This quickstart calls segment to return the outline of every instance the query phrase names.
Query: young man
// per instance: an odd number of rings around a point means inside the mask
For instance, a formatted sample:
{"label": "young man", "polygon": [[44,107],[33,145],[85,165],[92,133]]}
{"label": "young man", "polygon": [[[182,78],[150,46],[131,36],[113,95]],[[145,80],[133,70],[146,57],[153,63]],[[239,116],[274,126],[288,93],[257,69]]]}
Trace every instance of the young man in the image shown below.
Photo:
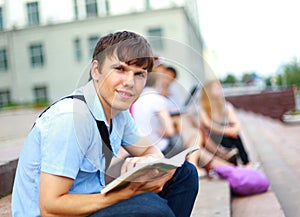
{"label": "young man", "polygon": [[152,70],[153,62],[152,53],[149,43],[141,36],[132,32],[123,31],[101,37],[95,48],[91,65],[90,80],[86,85],[76,90],[72,95],[83,95],[85,102],[75,98],[66,98],[55,103],[38,118],[23,146],[19,161],[14,184],[12,199],[12,208],[13,216],[109,216],[189,216],[192,210],[195,198],[198,191],[198,183],[196,169],[186,161],[183,166],[159,178],[153,179],[159,172],[154,170],[139,178],[123,189],[105,194],[99,193],[105,184],[105,171],[108,155],[104,153],[102,139],[98,129],[97,123],[102,120],[108,130],[112,153],[116,156],[121,144],[133,157],[127,158],[122,167],[122,173],[138,164],[153,158],[159,158],[163,157],[162,153],[154,146],[137,134],[138,130],[128,111],[129,106],[138,98],[144,86],[148,73]]}

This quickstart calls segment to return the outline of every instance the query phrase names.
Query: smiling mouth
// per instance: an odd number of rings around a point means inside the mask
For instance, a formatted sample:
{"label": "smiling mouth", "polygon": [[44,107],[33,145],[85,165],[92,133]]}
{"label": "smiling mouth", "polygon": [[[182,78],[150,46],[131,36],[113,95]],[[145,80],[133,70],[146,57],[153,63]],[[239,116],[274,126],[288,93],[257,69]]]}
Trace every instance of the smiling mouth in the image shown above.
{"label": "smiling mouth", "polygon": [[133,94],[129,92],[120,90],[117,90],[117,93],[123,98],[127,99],[131,99],[133,96]]}

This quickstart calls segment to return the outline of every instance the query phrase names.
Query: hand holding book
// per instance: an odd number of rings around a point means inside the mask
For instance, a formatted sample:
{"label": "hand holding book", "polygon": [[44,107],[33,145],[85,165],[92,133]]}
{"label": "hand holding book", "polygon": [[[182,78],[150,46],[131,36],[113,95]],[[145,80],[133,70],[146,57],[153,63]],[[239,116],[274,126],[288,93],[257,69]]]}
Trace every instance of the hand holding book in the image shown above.
{"label": "hand holding book", "polygon": [[187,149],[186,149],[180,153],[169,159],[165,158],[159,159],[145,163],[138,164],[138,165],[127,172],[123,174],[107,185],[101,190],[101,193],[104,194],[114,190],[114,191],[125,187],[131,182],[143,182],[153,180],[161,177],[166,174],[171,170],[181,166],[184,162],[187,156],[191,153],[195,151],[200,147],[196,146],[193,146]]}

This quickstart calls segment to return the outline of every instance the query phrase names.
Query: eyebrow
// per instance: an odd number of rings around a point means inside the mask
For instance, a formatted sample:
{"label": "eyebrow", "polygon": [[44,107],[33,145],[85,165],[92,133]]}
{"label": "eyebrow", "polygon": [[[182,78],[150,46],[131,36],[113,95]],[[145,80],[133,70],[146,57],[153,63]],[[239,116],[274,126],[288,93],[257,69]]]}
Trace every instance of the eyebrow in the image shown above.
{"label": "eyebrow", "polygon": [[120,66],[124,66],[124,64],[120,63],[119,61],[118,63],[114,63],[110,66],[115,67]]}
{"label": "eyebrow", "polygon": [[[116,63],[114,63],[110,66],[114,68],[115,67],[116,67],[120,66],[126,68],[131,68],[129,67],[131,66],[126,63],[120,61]],[[142,68],[140,67],[142,69],[137,70],[140,72],[147,73],[147,67]]]}

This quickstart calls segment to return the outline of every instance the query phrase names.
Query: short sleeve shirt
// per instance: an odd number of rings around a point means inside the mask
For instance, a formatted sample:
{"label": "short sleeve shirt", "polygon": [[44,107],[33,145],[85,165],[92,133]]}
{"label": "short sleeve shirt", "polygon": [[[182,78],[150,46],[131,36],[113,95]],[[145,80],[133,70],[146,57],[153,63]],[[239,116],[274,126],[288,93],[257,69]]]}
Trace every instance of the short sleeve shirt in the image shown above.
{"label": "short sleeve shirt", "polygon": [[169,140],[163,137],[158,133],[159,129],[162,125],[159,117],[158,116],[158,112],[163,110],[168,109],[168,103],[166,98],[160,94],[153,88],[149,87],[145,87],[141,95],[138,100],[134,104],[132,110],[132,114],[140,130],[142,135],[148,138],[148,140],[152,143],[162,151],[168,146]]}
{"label": "short sleeve shirt", "polygon": [[[74,181],[69,193],[77,193],[81,194],[98,193],[105,184],[104,178],[105,158],[102,152],[102,142],[95,119],[104,121],[108,127],[103,109],[96,92],[93,82],[91,81],[83,87],[77,90],[72,94],[83,94],[85,98],[86,103],[77,99],[66,99],[59,101],[53,105],[39,118],[29,134],[22,148],[17,169],[12,197],[12,206],[13,216],[40,216],[39,209],[39,185],[41,172],[67,177],[73,179]],[[136,143],[140,138],[137,128],[131,116],[128,111],[120,111],[112,120],[113,126],[110,136],[110,140],[114,156],[117,154],[121,145],[130,145]]]}

